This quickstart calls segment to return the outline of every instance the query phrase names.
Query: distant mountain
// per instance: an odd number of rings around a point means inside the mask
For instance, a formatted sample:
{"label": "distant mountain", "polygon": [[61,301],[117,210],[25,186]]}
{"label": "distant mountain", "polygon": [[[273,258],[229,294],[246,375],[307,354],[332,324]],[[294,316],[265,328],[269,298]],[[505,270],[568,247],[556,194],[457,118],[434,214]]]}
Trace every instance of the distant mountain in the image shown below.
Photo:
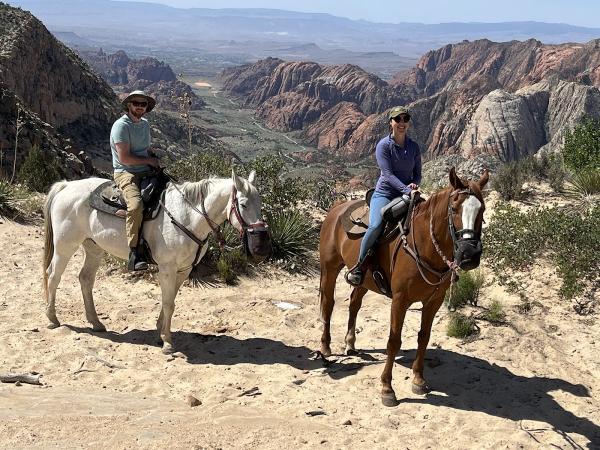
{"label": "distant mountain", "polygon": [[546,45],[534,40],[497,43],[485,40],[448,45],[424,55],[413,69],[401,72],[388,83],[351,65],[323,67],[312,62],[294,63],[270,58],[251,65],[225,70],[221,77],[226,91],[254,108],[268,126],[286,131],[300,130],[307,141],[327,153],[340,155],[351,162],[368,156],[373,152],[376,142],[387,130],[386,110],[395,104],[407,104],[413,113],[412,135],[422,147],[427,158],[457,154],[468,159],[483,154],[504,160],[515,160],[534,153],[543,148],[554,151],[562,145],[565,131],[584,116],[600,117],[600,39],[583,44]]}
{"label": "distant mountain", "polygon": [[[342,49],[358,52],[390,52],[407,57],[416,57],[429,50],[449,43],[486,38],[498,41],[523,40],[534,38],[546,43],[571,42],[584,42],[600,37],[600,28],[590,28],[559,24],[532,22],[421,24],[417,23],[379,24],[361,20],[353,20],[321,13],[305,13],[265,9],[180,9],[152,3],[126,2],[106,0],[11,0],[10,4],[30,10],[52,30],[71,31],[85,38],[92,39],[101,43],[131,41],[143,46],[166,47],[197,46],[203,42],[222,40],[241,42],[248,41],[263,42],[314,43],[325,50]],[[145,25],[132,27],[132,17],[137,25]]]}

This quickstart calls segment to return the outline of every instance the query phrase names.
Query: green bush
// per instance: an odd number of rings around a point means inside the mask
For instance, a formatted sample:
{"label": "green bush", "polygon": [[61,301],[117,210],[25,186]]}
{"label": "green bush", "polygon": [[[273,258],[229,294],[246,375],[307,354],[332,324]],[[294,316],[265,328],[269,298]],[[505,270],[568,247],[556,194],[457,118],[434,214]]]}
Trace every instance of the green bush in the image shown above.
{"label": "green bush", "polygon": [[481,317],[491,323],[495,325],[500,325],[505,323],[506,315],[504,311],[503,306],[501,302],[497,300],[493,300],[488,309],[483,313]]}
{"label": "green bush", "polygon": [[478,329],[476,325],[474,317],[469,317],[463,314],[459,313],[452,313],[447,327],[447,335],[451,337],[459,338],[463,339],[477,333]]}
{"label": "green bush", "polygon": [[11,217],[15,214],[16,200],[16,196],[13,187],[6,181],[0,179],[0,217]]}
{"label": "green bush", "polygon": [[55,159],[50,153],[41,151],[38,146],[33,146],[26,157],[21,166],[18,175],[18,180],[32,190],[39,192],[47,192],[52,184],[60,179],[60,172],[59,167]]}
{"label": "green bush", "polygon": [[272,258],[279,262],[284,268],[294,271],[310,272],[312,269],[310,261],[312,253],[317,247],[318,243],[318,236],[311,220],[300,212],[296,211],[282,211],[273,215],[269,224],[272,236],[273,254]]}
{"label": "green bush", "polygon": [[588,196],[595,195],[600,193],[600,169],[584,169],[573,174],[571,182],[573,186],[570,192],[574,192],[580,196]]}
{"label": "green bush", "polygon": [[566,133],[563,151],[563,156],[565,164],[568,168],[575,172],[588,169],[593,169],[600,170],[600,120],[588,118],[579,123],[572,131],[570,130]]}
{"label": "green bush", "polygon": [[299,178],[287,178],[283,176],[283,172],[285,165],[283,161],[280,157],[267,155],[258,157],[248,165],[247,171],[255,170],[257,175],[258,185],[262,200],[264,217],[270,222],[277,213],[287,210],[297,206],[298,202],[305,200],[309,197],[310,192],[305,181]]}
{"label": "green bush", "polygon": [[452,288],[452,295],[450,298],[450,288],[446,293],[445,301],[449,310],[455,310],[467,304],[476,305],[480,291],[484,281],[483,272],[479,269],[467,272],[462,272],[458,281]]}
{"label": "green bush", "polygon": [[240,273],[245,273],[247,270],[248,261],[246,255],[239,249],[234,249],[231,251],[222,252],[217,262],[217,268],[219,275],[225,283],[231,285],[237,283],[237,275]]}
{"label": "green bush", "polygon": [[522,187],[526,179],[524,171],[523,171],[519,162],[509,162],[499,167],[499,168],[492,178],[492,186],[500,195],[504,200],[516,200],[522,198]]}
{"label": "green bush", "polygon": [[484,234],[485,256],[499,282],[510,287],[516,292],[524,288],[528,278],[527,270],[536,259],[544,257],[554,265],[562,282],[559,293],[563,297],[569,299],[579,295],[586,295],[598,281],[600,269],[600,206],[596,205],[590,211],[583,214],[567,210],[538,208],[523,212],[507,204],[500,203],[497,208]]}
{"label": "green bush", "polygon": [[168,166],[168,173],[180,181],[185,181],[196,182],[213,176],[220,177],[230,177],[232,164],[231,159],[220,153],[213,151],[207,151],[196,153],[183,159],[181,159]]}

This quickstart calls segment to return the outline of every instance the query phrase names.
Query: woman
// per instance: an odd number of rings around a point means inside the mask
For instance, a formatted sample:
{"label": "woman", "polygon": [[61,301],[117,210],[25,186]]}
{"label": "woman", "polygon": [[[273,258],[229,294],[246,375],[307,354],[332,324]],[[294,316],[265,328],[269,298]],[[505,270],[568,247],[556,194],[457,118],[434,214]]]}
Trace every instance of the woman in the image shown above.
{"label": "woman", "polygon": [[411,117],[407,107],[398,106],[391,109],[389,116],[390,134],[379,141],[376,147],[376,159],[381,172],[370,205],[369,226],[361,243],[360,252],[358,262],[346,275],[346,280],[353,285],[361,285],[363,278],[362,266],[369,251],[383,230],[384,225],[381,210],[385,206],[393,199],[404,195],[408,198],[413,190],[417,190],[421,179],[421,158],[419,146],[407,136]]}

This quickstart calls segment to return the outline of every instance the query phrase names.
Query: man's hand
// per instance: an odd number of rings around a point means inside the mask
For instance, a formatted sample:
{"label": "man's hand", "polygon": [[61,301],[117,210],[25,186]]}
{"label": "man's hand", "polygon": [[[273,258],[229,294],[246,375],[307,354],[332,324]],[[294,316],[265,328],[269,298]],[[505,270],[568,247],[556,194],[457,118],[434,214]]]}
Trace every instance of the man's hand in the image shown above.
{"label": "man's hand", "polygon": [[160,168],[160,163],[159,159],[153,156],[147,158],[147,164],[151,166],[151,167]]}

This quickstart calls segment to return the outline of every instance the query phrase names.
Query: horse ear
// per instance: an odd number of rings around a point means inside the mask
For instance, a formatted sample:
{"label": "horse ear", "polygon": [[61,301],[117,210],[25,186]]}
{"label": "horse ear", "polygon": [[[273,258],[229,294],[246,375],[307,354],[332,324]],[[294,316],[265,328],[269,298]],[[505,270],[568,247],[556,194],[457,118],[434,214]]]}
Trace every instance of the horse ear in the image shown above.
{"label": "horse ear", "polygon": [[235,187],[238,191],[243,191],[243,184],[239,177],[235,174],[235,171],[233,167],[232,169],[232,181]]}
{"label": "horse ear", "polygon": [[478,182],[480,189],[482,190],[487,183],[489,179],[489,170],[486,168],[483,173]]}
{"label": "horse ear", "polygon": [[449,173],[449,177],[450,183],[454,189],[464,189],[467,187],[458,176],[456,173],[455,167],[452,167]]}
{"label": "horse ear", "polygon": [[254,170],[252,170],[248,177],[248,182],[251,184],[255,185],[256,177],[256,171]]}

